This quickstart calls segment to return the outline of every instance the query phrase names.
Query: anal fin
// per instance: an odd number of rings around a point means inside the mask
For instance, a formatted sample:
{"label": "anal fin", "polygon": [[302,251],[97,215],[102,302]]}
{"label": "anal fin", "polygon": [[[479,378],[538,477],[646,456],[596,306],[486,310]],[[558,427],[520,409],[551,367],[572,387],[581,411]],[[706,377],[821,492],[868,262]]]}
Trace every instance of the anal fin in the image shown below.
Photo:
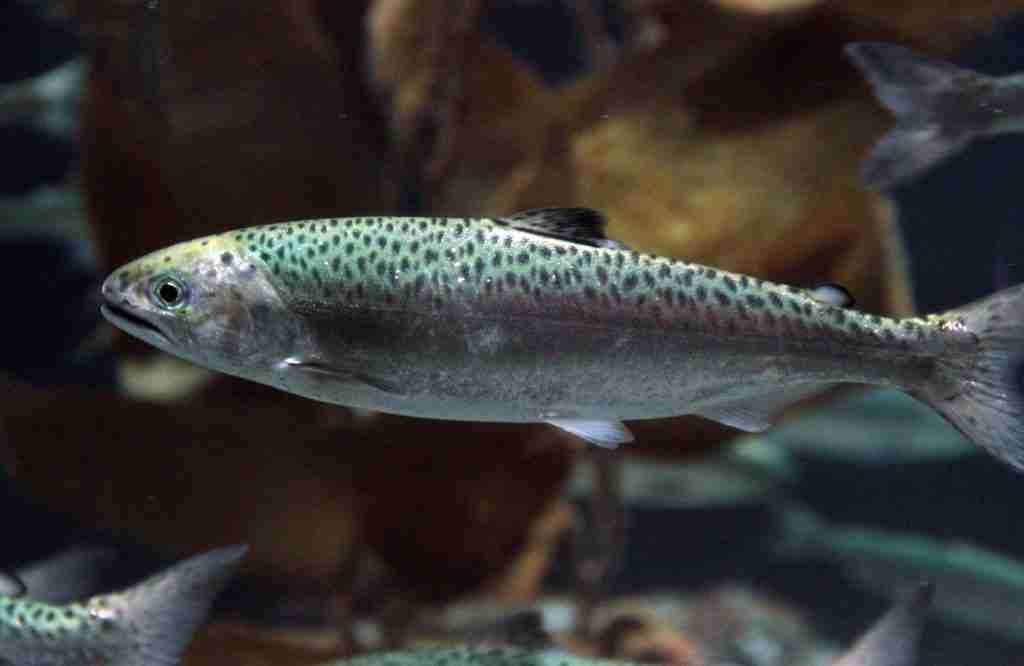
{"label": "anal fin", "polygon": [[814,383],[792,386],[758,396],[720,402],[700,407],[694,413],[714,421],[748,432],[761,432],[771,427],[785,408],[805,398],[829,388],[833,384]]}

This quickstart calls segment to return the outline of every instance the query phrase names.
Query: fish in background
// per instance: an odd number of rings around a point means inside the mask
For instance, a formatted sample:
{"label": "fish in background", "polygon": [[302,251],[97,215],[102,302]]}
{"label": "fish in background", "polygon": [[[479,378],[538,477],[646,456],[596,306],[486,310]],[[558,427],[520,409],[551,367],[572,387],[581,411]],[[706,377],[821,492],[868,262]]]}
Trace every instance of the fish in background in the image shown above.
{"label": "fish in background", "polygon": [[993,77],[919,54],[907,48],[887,43],[859,42],[846,45],[846,54],[868,80],[878,100],[896,116],[897,126],[879,141],[862,167],[862,178],[870,188],[884,190],[909,180],[962,149],[975,139],[1010,133],[1024,132],[1024,74]]}
{"label": "fish in background", "polygon": [[934,589],[931,584],[923,584],[908,598],[898,603],[858,640],[850,650],[836,662],[834,666],[913,666],[917,661],[918,647],[926,616],[930,606]]}
{"label": "fish in background", "polygon": [[748,431],[767,430],[783,407],[844,381],[897,387],[930,405],[977,444],[1019,469],[1024,468],[1024,402],[1015,375],[1024,358],[1024,286],[1012,287],[966,307],[933,316],[896,319],[860,312],[836,303],[837,290],[807,290],[630,250],[604,236],[604,216],[587,209],[541,209],[500,218],[367,217],[297,221],[237,230],[182,243],[150,254],[116,270],[102,285],[102,313],[112,324],[162,350],[206,367],[328,403],[418,417],[472,421],[550,423],[592,443],[610,447],[633,439],[621,421],[695,414]]}
{"label": "fish in background", "polygon": [[[29,598],[30,590],[16,596],[0,595],[0,662],[22,666],[157,666],[171,666],[177,664],[193,633],[204,620],[214,599],[234,574],[248,547],[234,546],[214,550],[188,559],[124,591],[94,597],[79,603],[55,605]],[[25,588],[14,579],[6,576],[0,585],[6,591],[18,593]]]}
{"label": "fish in background", "polygon": [[1017,640],[1024,639],[1024,562],[969,544],[884,530],[831,525],[806,508],[791,506],[781,512],[782,537],[778,547],[781,554],[800,558],[821,557],[840,563],[852,578],[871,591],[889,597],[907,581],[917,578],[932,581],[937,585],[934,606],[937,613],[947,621]]}
{"label": "fish in background", "polygon": [[83,58],[76,58],[32,78],[0,86],[0,126],[11,125],[27,126],[53,136],[72,141],[77,141],[80,115],[87,64]]}
{"label": "fish in background", "polygon": [[[411,651],[374,654],[333,662],[322,666],[628,666],[630,662],[616,660],[577,656],[556,647],[530,649],[519,647],[461,646],[457,647],[429,648]],[[922,585],[912,595],[896,604],[861,637],[850,649],[835,662],[834,666],[913,666],[916,662],[919,640],[931,600],[932,590],[931,585]],[[719,662],[713,659],[702,658],[689,666],[714,666]]]}
{"label": "fish in background", "polygon": [[118,559],[116,551],[112,548],[79,546],[58,553],[50,557],[19,567],[14,573],[14,577],[26,591],[31,591],[32,599],[53,604],[61,604],[91,596],[103,590],[103,582],[106,577],[114,572]]}

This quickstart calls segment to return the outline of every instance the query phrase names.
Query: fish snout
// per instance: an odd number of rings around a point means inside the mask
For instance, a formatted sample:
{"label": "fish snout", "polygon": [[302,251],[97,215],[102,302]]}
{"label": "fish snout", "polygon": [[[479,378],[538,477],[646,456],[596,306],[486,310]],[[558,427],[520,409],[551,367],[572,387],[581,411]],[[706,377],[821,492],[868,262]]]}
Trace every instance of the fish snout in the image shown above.
{"label": "fish snout", "polygon": [[108,304],[114,304],[117,294],[114,284],[114,276],[110,275],[104,280],[100,286],[99,292],[102,301]]}

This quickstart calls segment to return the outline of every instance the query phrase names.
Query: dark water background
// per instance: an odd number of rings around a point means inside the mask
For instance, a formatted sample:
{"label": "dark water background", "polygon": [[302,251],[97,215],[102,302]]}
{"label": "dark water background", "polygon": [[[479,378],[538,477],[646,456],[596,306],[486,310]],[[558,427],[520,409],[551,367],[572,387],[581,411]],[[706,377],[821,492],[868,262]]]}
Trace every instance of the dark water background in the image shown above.
{"label": "dark water background", "polygon": [[[953,307],[1024,279],[1024,134],[977,144],[896,192],[918,308],[926,312]],[[762,507],[741,506],[688,512],[684,517],[667,510],[635,511],[630,520],[629,551],[614,587],[618,592],[672,587],[698,589],[712,580],[754,581],[811,610],[820,629],[842,642],[857,634],[885,608],[884,600],[845,584],[837,567],[821,562],[783,563],[765,554],[771,519]],[[867,525],[971,541],[1003,552],[1024,555],[1024,530],[1020,530],[1021,478],[980,453],[950,462],[860,466],[805,454],[800,460],[805,478],[798,495],[828,519],[848,525]],[[0,363],[34,382],[113,385],[112,358],[97,359],[94,367],[72,367],[50,362],[67,337],[85,332],[66,329],[67,305],[85,297],[98,277],[94,268],[74,262],[75,249],[43,238],[0,235],[0,282],[8,298],[0,330]],[[496,9],[485,18],[486,27],[538,66],[550,84],[566,80],[583,67],[582,44],[567,13],[538,4],[534,8]],[[62,63],[79,50],[78,40],[70,28],[40,22],[16,3],[0,3],[0,83],[33,76]],[[0,129],[0,196],[21,195],[43,184],[59,184],[75,163],[77,147],[37,132],[24,129]],[[0,485],[0,517],[6,533],[0,566],[7,568],[51,553],[84,534],[69,518],[47,511]],[[962,663],[1001,664],[1024,647],[933,622],[921,664],[929,663],[928,655],[963,655]],[[959,62],[993,75],[1024,70],[1024,19],[1008,23],[963,52]],[[128,583],[157,560],[152,551],[118,541],[132,556],[114,578]],[[551,573],[552,585],[567,584],[564,564]],[[238,591],[224,603],[248,603]],[[110,540],[108,536],[88,532],[89,539]],[[707,535],[684,541],[678,535]],[[61,414],[45,414],[41,418],[59,419]]]}

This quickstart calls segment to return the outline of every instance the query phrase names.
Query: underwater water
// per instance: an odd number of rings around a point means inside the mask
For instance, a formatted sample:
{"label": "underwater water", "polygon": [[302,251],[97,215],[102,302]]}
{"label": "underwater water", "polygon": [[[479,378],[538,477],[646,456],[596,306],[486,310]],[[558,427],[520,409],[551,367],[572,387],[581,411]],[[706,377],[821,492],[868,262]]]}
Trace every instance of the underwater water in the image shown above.
{"label": "underwater water", "polygon": [[[894,7],[758,0],[467,0],[18,2],[0,8],[0,274],[10,296],[0,331],[2,512],[12,536],[0,559],[0,662],[43,664],[397,664],[645,663],[720,666],[1017,664],[1024,660],[1024,540],[1016,510],[1024,493],[1024,375],[1018,362],[1024,319],[1015,289],[1024,275],[1016,161],[1024,103],[1024,29],[1016,2],[969,2],[950,12],[916,1]],[[912,318],[956,309],[1002,291],[1001,301],[934,319]]]}

